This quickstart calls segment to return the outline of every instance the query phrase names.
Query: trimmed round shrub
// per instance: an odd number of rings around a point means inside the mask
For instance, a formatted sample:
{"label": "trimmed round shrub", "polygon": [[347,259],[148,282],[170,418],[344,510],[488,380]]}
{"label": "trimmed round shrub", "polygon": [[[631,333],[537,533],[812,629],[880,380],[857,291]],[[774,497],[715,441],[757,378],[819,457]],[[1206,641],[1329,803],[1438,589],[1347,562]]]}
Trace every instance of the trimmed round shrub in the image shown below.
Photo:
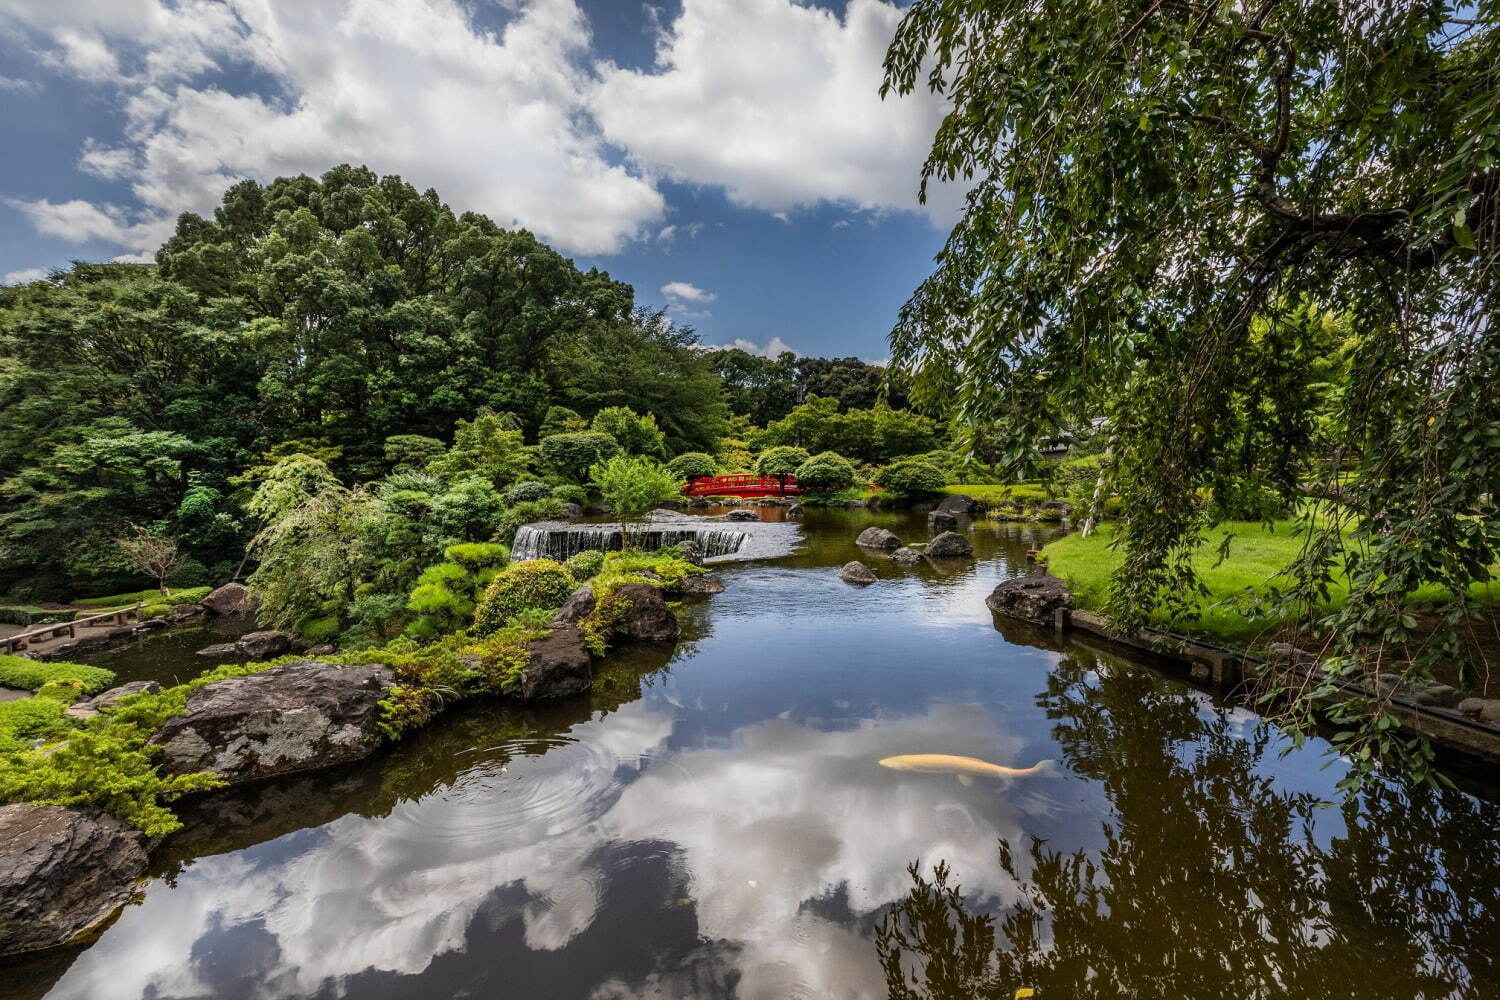
{"label": "trimmed round shrub", "polygon": [[851,463],[835,452],[825,451],[806,460],[796,470],[797,485],[805,492],[820,494],[834,494],[850,488],[855,483],[855,470]]}
{"label": "trimmed round shrub", "polygon": [[473,630],[477,636],[488,636],[503,628],[522,612],[532,608],[556,610],[564,604],[577,585],[567,568],[552,559],[537,559],[513,564],[498,574],[488,587],[476,611]]}
{"label": "trimmed round shrub", "polygon": [[809,454],[805,449],[793,446],[783,445],[770,448],[760,454],[756,461],[756,472],[762,475],[780,475],[795,474],[800,465],[808,460]]}
{"label": "trimmed round shrub", "polygon": [[909,497],[939,492],[946,483],[946,476],[939,468],[924,460],[908,459],[894,462],[881,469],[875,477],[875,483],[884,490],[896,496]]}
{"label": "trimmed round shrub", "polygon": [[547,484],[537,481],[522,481],[511,486],[504,492],[504,499],[507,506],[513,506],[520,503],[533,502],[544,499],[553,494],[552,490]]}
{"label": "trimmed round shrub", "polygon": [[582,506],[588,502],[588,493],[584,487],[572,484],[563,484],[553,488],[550,495],[555,499],[564,503],[571,503]]}
{"label": "trimmed round shrub", "polygon": [[541,438],[540,453],[544,461],[560,475],[571,482],[580,483],[586,481],[591,467],[607,460],[620,452],[620,444],[608,434],[593,432],[577,432],[558,434]]}
{"label": "trimmed round shrub", "polygon": [[667,466],[668,470],[679,479],[690,481],[699,478],[715,476],[717,472],[717,466],[712,456],[701,452],[686,452],[672,459]]}
{"label": "trimmed round shrub", "polygon": [[603,566],[606,558],[606,553],[600,550],[586,549],[575,554],[567,560],[566,565],[575,581],[581,583],[586,581],[599,573]]}

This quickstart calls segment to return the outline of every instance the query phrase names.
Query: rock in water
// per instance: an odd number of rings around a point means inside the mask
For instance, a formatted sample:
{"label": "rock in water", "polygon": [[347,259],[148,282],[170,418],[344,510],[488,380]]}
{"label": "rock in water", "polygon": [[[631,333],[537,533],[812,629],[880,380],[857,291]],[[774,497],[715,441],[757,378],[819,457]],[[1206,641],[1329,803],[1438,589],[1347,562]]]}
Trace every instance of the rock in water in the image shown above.
{"label": "rock in water", "polygon": [[693,574],[683,578],[678,588],[679,593],[685,597],[701,597],[715,595],[723,592],[725,588],[723,581],[717,574]]}
{"label": "rock in water", "polygon": [[864,548],[893,550],[901,547],[902,543],[901,539],[889,530],[874,525],[863,530],[856,539],[856,545]]}
{"label": "rock in water", "polygon": [[169,719],[149,742],[162,746],[161,767],[166,773],[217,772],[232,785],[359,760],[369,754],[378,742],[379,702],[394,682],[394,672],[382,665],[343,667],[311,659],[283,665],[263,672],[209,683],[189,696],[184,712]]}
{"label": "rock in water", "polygon": [[857,560],[844,564],[839,573],[839,578],[847,583],[860,586],[864,586],[875,583],[878,578],[865,564]]}
{"label": "rock in water", "polygon": [[726,520],[733,521],[756,521],[760,520],[759,516],[755,511],[749,510],[734,510],[725,515]]}
{"label": "rock in water", "polygon": [[927,518],[929,532],[935,535],[943,532],[956,531],[959,525],[957,516],[952,513],[938,509],[930,512]]}
{"label": "rock in water", "polygon": [[647,584],[627,584],[616,588],[610,599],[626,601],[626,608],[616,627],[616,633],[620,636],[639,641],[674,641],[680,633],[680,625],[676,617],[668,607],[659,590]]}
{"label": "rock in water", "polygon": [[146,837],[114,817],[97,810],[23,803],[0,806],[0,956],[61,946],[110,916],[129,899],[134,885],[147,864]]}
{"label": "rock in water", "polygon": [[973,516],[983,511],[983,505],[973,498],[963,494],[954,494],[948,496],[938,504],[936,511],[956,515]]}
{"label": "rock in water", "polygon": [[683,559],[694,566],[702,566],[705,558],[703,550],[697,541],[692,539],[687,539],[677,545]]}
{"label": "rock in water", "polygon": [[245,657],[252,660],[260,660],[273,658],[291,651],[293,647],[293,640],[291,636],[279,631],[268,630],[248,633],[240,638],[237,644]]}
{"label": "rock in water", "polygon": [[903,566],[913,566],[921,563],[924,558],[922,554],[908,547],[903,546],[892,553],[891,558],[893,563]]}
{"label": "rock in water", "polygon": [[203,598],[201,604],[219,615],[228,615],[243,612],[253,612],[258,606],[259,600],[253,596],[245,585],[235,582],[231,582],[216,589]]}
{"label": "rock in water", "polygon": [[972,556],[973,550],[971,542],[964,536],[952,531],[945,531],[930,541],[926,547],[925,552],[929,557],[951,558]]}
{"label": "rock in water", "polygon": [[1012,617],[1035,622],[1051,622],[1056,610],[1071,607],[1071,593],[1064,582],[1052,576],[1029,576],[1005,581],[996,586],[985,602],[992,611]]}
{"label": "rock in water", "polygon": [[592,685],[591,656],[581,631],[573,625],[565,624],[551,629],[546,637],[533,640],[528,644],[531,658],[523,677],[520,696],[529,701],[572,696],[589,690]]}

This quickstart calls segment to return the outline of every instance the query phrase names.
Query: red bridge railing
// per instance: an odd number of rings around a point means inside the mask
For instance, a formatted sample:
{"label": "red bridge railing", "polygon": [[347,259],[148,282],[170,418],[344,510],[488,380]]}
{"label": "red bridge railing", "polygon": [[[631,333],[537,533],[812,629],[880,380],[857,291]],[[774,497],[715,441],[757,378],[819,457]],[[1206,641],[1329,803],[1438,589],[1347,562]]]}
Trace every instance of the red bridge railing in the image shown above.
{"label": "red bridge railing", "polygon": [[796,496],[800,494],[795,475],[778,476],[743,475],[726,475],[698,478],[684,485],[683,494],[692,497],[717,496],[758,497],[777,496]]}

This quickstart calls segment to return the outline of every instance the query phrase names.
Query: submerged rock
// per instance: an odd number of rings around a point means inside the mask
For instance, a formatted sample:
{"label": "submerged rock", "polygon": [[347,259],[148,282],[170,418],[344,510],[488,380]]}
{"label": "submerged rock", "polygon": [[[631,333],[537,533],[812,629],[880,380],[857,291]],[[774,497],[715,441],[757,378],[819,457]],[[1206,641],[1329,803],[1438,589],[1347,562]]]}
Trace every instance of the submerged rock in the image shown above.
{"label": "submerged rock", "polygon": [[1071,592],[1063,581],[1051,576],[1030,576],[1007,580],[996,586],[985,602],[992,611],[1012,617],[1035,622],[1050,622],[1058,609],[1070,608],[1072,603]]}
{"label": "submerged rock", "polygon": [[945,531],[930,541],[925,549],[925,554],[930,557],[945,558],[957,558],[973,556],[973,544],[964,536],[952,531]]}
{"label": "submerged rock", "polygon": [[541,700],[573,696],[588,691],[592,685],[591,655],[580,629],[570,623],[552,628],[546,636],[528,643],[531,658],[523,677],[520,697],[527,700]]}
{"label": "submerged rock", "polygon": [[930,512],[927,517],[927,521],[929,532],[935,535],[943,532],[956,531],[959,525],[958,517],[952,513],[938,509]]}
{"label": "submerged rock", "polygon": [[920,564],[925,557],[921,553],[908,547],[903,546],[892,553],[891,558],[893,563],[903,566],[910,566]]}
{"label": "submerged rock", "polygon": [[679,585],[678,592],[685,597],[701,597],[715,595],[723,592],[725,588],[723,581],[717,574],[693,574],[684,578]]}
{"label": "submerged rock", "polygon": [[20,803],[0,807],[0,956],[35,951],[63,945],[106,919],[129,900],[136,880],[146,868],[146,836],[100,810]]}
{"label": "submerged rock", "polygon": [[390,668],[380,665],[342,667],[321,661],[309,660],[286,664],[260,673],[213,682],[190,694],[184,712],[169,719],[148,742],[162,747],[161,769],[169,774],[215,771],[232,785],[359,760],[369,754],[378,742],[379,702],[396,679]]}
{"label": "submerged rock", "polygon": [[162,686],[154,680],[143,680],[130,682],[107,690],[93,697],[79,701],[68,707],[65,712],[69,717],[84,719],[98,715],[101,710],[112,706],[125,697],[143,693],[154,694],[160,692]]}
{"label": "submerged rock", "polygon": [[217,588],[203,598],[201,604],[216,614],[225,615],[254,612],[259,604],[259,599],[254,596],[244,584],[232,582]]}
{"label": "submerged rock", "polygon": [[839,572],[839,578],[845,582],[853,585],[864,586],[875,583],[878,579],[871,569],[861,562],[856,560],[845,564]]}
{"label": "submerged rock", "polygon": [[803,516],[804,509],[802,503],[794,502],[787,507],[786,512],[786,517],[790,519],[797,519]]}
{"label": "submerged rock", "polygon": [[757,521],[761,519],[755,511],[746,509],[732,510],[724,518],[729,521]]}
{"label": "submerged rock", "polygon": [[888,529],[876,526],[872,526],[863,530],[856,538],[856,545],[865,548],[894,550],[902,546],[902,540]]}
{"label": "submerged rock", "polygon": [[295,640],[288,634],[274,630],[250,632],[234,642],[213,644],[197,651],[197,655],[207,658],[235,658],[254,661],[274,658],[295,649]]}

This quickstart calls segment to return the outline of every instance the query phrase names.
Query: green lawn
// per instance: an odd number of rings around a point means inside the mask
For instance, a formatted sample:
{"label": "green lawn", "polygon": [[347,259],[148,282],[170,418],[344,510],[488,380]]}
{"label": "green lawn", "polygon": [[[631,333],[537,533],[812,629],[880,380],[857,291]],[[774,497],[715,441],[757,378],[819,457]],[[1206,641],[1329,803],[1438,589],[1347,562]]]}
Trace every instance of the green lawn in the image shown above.
{"label": "green lawn", "polygon": [[154,588],[123,594],[75,599],[72,603],[79,606],[95,608],[113,608],[133,605],[139,602],[150,605],[163,604],[193,603],[200,600],[213,590],[210,586],[186,588],[172,588],[169,597],[164,597],[158,588]]}
{"label": "green lawn", "polygon": [[[1261,590],[1297,557],[1302,547],[1291,520],[1266,525],[1258,522],[1227,522],[1209,532],[1194,558],[1194,568],[1210,593],[1197,601],[1199,617],[1196,621],[1170,623],[1175,631],[1240,644],[1250,643],[1265,637],[1280,623],[1271,618],[1246,616],[1232,607],[1213,607],[1217,603]],[[1114,526],[1106,523],[1087,539],[1075,532],[1044,547],[1050,572],[1068,582],[1078,607],[1095,611],[1104,605],[1111,576],[1123,560],[1123,552],[1108,547],[1114,536]],[[1434,586],[1418,590],[1407,598],[1412,606],[1432,605],[1444,600],[1445,592]],[[1500,603],[1500,584],[1478,584],[1470,590],[1473,599],[1487,603]],[[1220,543],[1227,532],[1234,533],[1229,559],[1217,566]],[[1330,608],[1340,605],[1348,592],[1337,579],[1330,589]]]}
{"label": "green lawn", "polygon": [[994,506],[1007,502],[1023,504],[1045,502],[1052,499],[1041,484],[1033,483],[1003,485],[995,484],[959,484],[944,487],[942,492],[968,496],[988,506]]}
{"label": "green lawn", "polygon": [[46,662],[9,654],[0,653],[0,686],[35,691],[51,680],[77,680],[82,682],[84,693],[91,694],[104,690],[113,682],[115,676],[113,672],[103,668],[66,662]]}

